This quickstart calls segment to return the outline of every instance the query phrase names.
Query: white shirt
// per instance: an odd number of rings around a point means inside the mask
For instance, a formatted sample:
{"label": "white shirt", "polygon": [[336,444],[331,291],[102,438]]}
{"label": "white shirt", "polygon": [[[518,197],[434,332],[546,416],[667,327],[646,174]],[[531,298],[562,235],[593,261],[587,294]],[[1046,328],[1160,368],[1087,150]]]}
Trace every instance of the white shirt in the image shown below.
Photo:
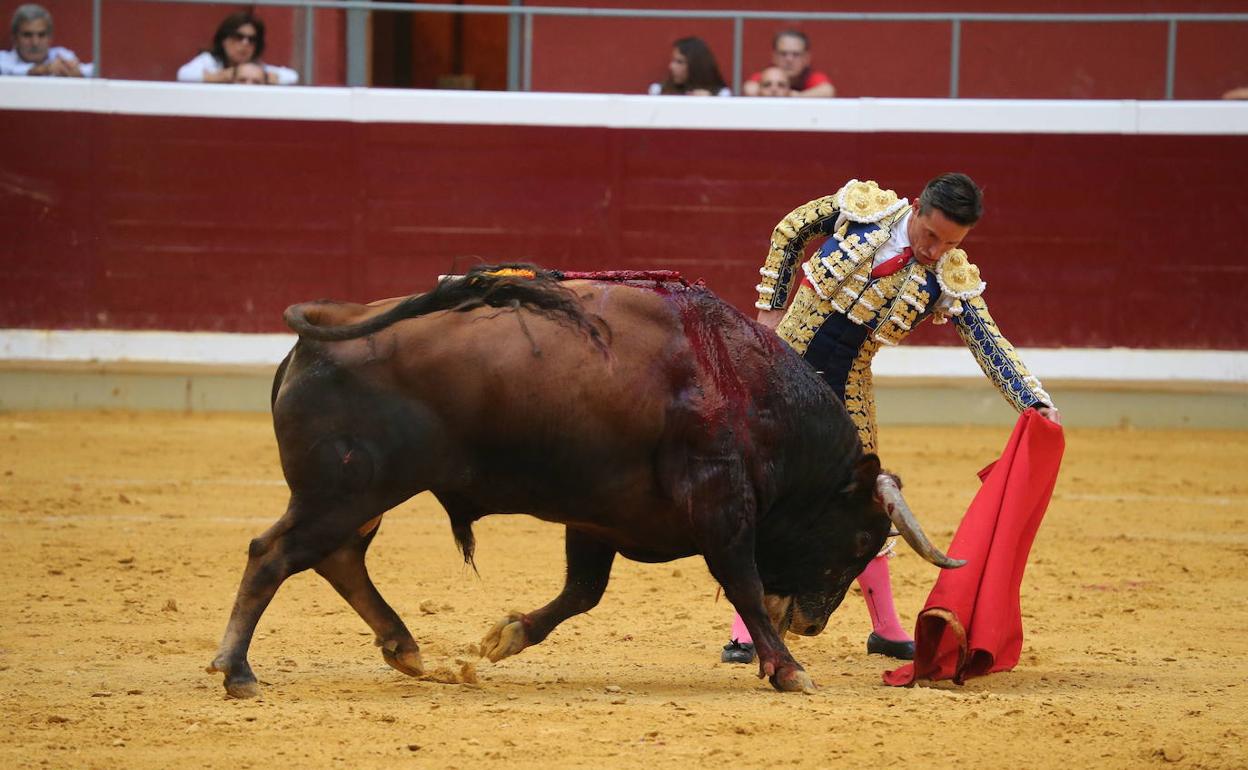
{"label": "white shirt", "polygon": [[[16,50],[0,51],[0,75],[21,76],[28,75],[30,69],[42,63],[28,62],[21,59]],[[60,59],[79,61],[72,50],[58,46],[49,48],[45,62],[49,62]],[[93,77],[93,64],[79,62],[79,68],[84,77]]]}
{"label": "white shirt", "polygon": [[[651,83],[648,88],[647,95],[662,95],[662,83]],[[726,86],[714,95],[721,97],[728,97],[732,96],[731,88]]]}
{"label": "white shirt", "polygon": [[875,253],[872,265],[873,269],[882,263],[896,256],[911,245],[908,236],[908,223],[914,212],[907,199],[902,199],[906,204],[906,213],[893,227],[888,241],[883,244]]}
{"label": "white shirt", "polygon": [[[183,82],[204,82],[204,74],[220,72],[223,68],[222,63],[215,58],[211,52],[203,52],[178,69],[177,80]],[[266,73],[276,73],[278,85],[293,85],[298,83],[300,75],[294,70],[286,67],[264,64]]]}

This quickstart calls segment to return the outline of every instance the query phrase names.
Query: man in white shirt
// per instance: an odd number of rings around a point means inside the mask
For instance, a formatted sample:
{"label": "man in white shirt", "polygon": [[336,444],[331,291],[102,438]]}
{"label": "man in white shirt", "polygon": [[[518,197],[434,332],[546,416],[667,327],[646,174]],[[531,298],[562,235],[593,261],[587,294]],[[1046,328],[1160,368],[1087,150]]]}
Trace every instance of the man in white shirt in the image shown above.
{"label": "man in white shirt", "polygon": [[44,7],[34,4],[26,4],[18,7],[13,16],[11,26],[13,50],[0,52],[0,75],[76,77],[92,77],[94,65],[80,63],[73,51],[63,47],[52,46],[53,22],[50,14]]}

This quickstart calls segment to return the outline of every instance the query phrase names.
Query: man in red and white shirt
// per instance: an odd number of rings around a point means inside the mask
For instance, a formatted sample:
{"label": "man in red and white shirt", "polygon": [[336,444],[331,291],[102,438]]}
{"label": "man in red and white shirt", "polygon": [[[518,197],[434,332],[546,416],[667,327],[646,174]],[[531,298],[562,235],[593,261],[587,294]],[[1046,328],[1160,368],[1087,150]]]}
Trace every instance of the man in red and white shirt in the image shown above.
{"label": "man in red and white shirt", "polygon": [[[779,67],[788,77],[794,96],[803,97],[835,97],[835,89],[830,79],[825,73],[811,69],[810,63],[809,42],[805,34],[796,30],[784,30],[776,34],[773,40],[773,50],[772,59],[774,66]],[[761,70],[750,76],[742,86],[743,96],[760,96],[762,74]]]}

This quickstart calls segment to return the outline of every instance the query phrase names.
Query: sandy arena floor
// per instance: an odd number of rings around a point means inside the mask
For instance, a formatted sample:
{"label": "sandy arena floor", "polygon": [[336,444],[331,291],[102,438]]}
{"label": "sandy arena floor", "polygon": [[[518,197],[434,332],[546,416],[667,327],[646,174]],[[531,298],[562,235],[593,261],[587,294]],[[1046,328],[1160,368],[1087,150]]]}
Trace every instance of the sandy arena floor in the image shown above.
{"label": "sandy arena floor", "polygon": [[[791,649],[821,687],[815,696],[777,694],[749,668],[717,663],[731,613],[699,558],[652,566],[619,560],[601,607],[564,624],[547,642],[495,665],[471,657],[474,642],[507,610],[536,608],[558,592],[563,570],[561,529],[525,517],[494,517],[478,524],[480,578],[461,565],[441,510],[425,495],[389,514],[370,553],[371,574],[419,639],[430,675],[415,681],[384,666],[365,624],[311,571],[289,580],[263,618],[250,658],[264,689],[260,700],[227,700],[218,675],[203,673],[215,650],[245,561],[247,542],[280,514],[286,500],[268,420],[255,415],[0,414],[0,695],[0,767],[451,767],[514,766],[582,767],[837,766],[1068,768],[1149,766],[1244,768],[1248,763],[1248,441],[1244,434],[1070,429],[1062,479],[1034,547],[1022,595],[1027,642],[1018,669],[957,687],[948,683],[896,690],[880,684],[885,659],[866,656],[867,612],[855,591],[818,638],[791,638]],[[936,541],[946,545],[976,486],[974,472],[996,456],[1009,432],[1004,429],[885,428],[883,450]],[[937,574],[908,550],[893,562],[898,604],[910,624]],[[462,683],[465,660],[475,669],[476,683]]]}

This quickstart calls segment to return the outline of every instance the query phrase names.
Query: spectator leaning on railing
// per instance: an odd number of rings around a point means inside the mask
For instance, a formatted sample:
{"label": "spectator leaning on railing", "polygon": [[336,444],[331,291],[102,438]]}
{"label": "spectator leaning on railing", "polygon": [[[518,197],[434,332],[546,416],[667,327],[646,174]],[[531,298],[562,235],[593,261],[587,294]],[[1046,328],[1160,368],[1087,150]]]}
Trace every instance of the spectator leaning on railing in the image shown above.
{"label": "spectator leaning on railing", "polygon": [[63,47],[51,45],[53,34],[53,22],[50,12],[35,3],[18,6],[12,18],[11,27],[13,50],[0,51],[0,75],[79,77],[90,77],[93,73],[93,64],[80,63],[73,51]]}
{"label": "spectator leaning on railing", "polygon": [[[795,96],[806,97],[835,97],[835,89],[830,79],[825,73],[812,69],[810,65],[811,57],[809,49],[809,40],[805,34],[796,30],[783,30],[774,36],[772,60],[774,66],[779,68],[786,74]],[[763,72],[758,72],[750,76],[742,87],[743,96],[758,96]]]}
{"label": "spectator leaning on railing", "polygon": [[268,83],[284,85],[296,84],[300,77],[294,69],[263,63],[262,56],[265,49],[265,26],[262,20],[248,12],[240,12],[229,16],[221,22],[214,36],[212,48],[201,53],[178,70],[177,79],[183,82],[210,82],[223,83],[236,82],[237,68],[241,65],[252,63],[262,66]]}
{"label": "spectator leaning on railing", "polygon": [[705,42],[699,38],[691,36],[679,39],[673,45],[668,67],[668,77],[661,83],[652,83],[647,92],[652,95],[704,95],[731,96],[732,92],[721,74],[714,56]]}

